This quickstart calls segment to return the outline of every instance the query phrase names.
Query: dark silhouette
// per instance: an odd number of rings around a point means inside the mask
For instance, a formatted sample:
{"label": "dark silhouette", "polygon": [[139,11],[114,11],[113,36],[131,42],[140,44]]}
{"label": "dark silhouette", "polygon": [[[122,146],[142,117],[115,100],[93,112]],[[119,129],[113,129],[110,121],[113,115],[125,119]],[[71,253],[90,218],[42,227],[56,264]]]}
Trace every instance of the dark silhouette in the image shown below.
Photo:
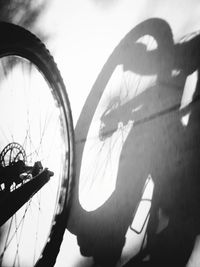
{"label": "dark silhouette", "polygon": [[[134,211],[141,197],[141,193],[146,179],[150,173],[155,184],[150,220],[147,231],[147,242],[146,253],[150,254],[150,261],[143,266],[166,266],[185,266],[193,249],[195,238],[200,231],[200,198],[200,179],[199,156],[200,152],[199,127],[198,119],[200,115],[199,96],[199,79],[198,79],[192,103],[181,109],[181,101],[186,79],[188,75],[199,69],[200,63],[199,47],[200,39],[198,35],[183,43],[174,44],[172,34],[169,26],[164,20],[154,18],[143,22],[137,26],[129,33],[125,37],[116,48],[106,63],[95,83],[87,99],[76,127],[77,153],[77,177],[71,213],[71,222],[68,226],[69,230],[76,234],[81,253],[86,256],[93,256],[95,261],[100,263],[104,266],[114,266],[120,257],[125,241],[125,235],[131,223]],[[108,200],[100,207],[94,211],[88,213],[80,206],[78,196],[78,187],[81,164],[84,146],[84,139],[87,135],[91,121],[97,105],[108,82],[115,68],[119,64],[123,64],[123,69],[128,70],[143,76],[153,74],[157,76],[156,83],[140,94],[134,97],[128,102],[113,109],[109,107],[101,116],[102,126],[99,133],[99,139],[103,141],[114,133],[118,127],[119,122],[125,125],[129,120],[133,120],[134,124],[123,146],[120,157],[117,176],[117,182],[115,190]],[[145,45],[136,41],[144,35],[152,35],[158,44],[155,49],[148,51]],[[158,211],[160,210],[170,219],[166,228],[157,234],[159,222]],[[182,119],[185,115],[190,115],[188,125],[182,124]],[[133,264],[137,260],[133,259],[129,264]],[[177,74],[173,75],[173,70],[177,70]],[[136,109],[139,105],[142,109]],[[135,266],[139,266],[138,260]]]}

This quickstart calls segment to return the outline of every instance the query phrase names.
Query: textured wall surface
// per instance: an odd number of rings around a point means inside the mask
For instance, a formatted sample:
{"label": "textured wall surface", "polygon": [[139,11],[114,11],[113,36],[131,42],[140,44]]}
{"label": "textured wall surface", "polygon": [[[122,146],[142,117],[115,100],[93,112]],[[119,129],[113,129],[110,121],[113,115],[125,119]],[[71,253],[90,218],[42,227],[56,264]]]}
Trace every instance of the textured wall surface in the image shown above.
{"label": "textured wall surface", "polygon": [[[59,6],[54,0],[44,18],[46,30],[56,34],[49,43],[67,86],[74,119],[76,139],[76,182],[71,221],[68,228],[72,235],[67,230],[57,266],[62,266],[65,261],[67,266],[92,266],[93,258],[102,266],[115,266],[127,261],[140,249],[146,225],[141,233],[137,234],[129,228],[132,222],[134,213],[141,197],[146,180],[150,176],[154,184],[153,205],[154,218],[160,218],[158,224],[151,222],[155,228],[163,224],[165,225],[156,237],[155,246],[150,243],[152,260],[159,263],[161,257],[171,262],[176,260],[182,264],[187,263],[193,248],[196,237],[199,233],[199,190],[199,124],[199,76],[198,71],[200,63],[199,47],[200,39],[198,31],[200,27],[198,19],[200,8],[198,1],[141,1],[137,3],[129,0],[123,1],[77,1],[63,1]],[[67,247],[71,246],[71,256],[66,255]],[[79,248],[83,256],[79,255]]]}

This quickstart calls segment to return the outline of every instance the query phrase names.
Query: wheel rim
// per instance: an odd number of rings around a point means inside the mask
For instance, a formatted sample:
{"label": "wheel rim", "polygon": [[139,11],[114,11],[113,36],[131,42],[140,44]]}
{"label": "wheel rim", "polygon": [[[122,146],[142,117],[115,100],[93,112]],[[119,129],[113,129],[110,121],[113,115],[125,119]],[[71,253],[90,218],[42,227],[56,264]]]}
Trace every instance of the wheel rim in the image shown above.
{"label": "wheel rim", "polygon": [[[116,244],[118,239],[117,235],[123,234],[128,242],[128,246],[125,245],[122,251],[121,259],[128,254],[128,257],[133,256],[139,251],[142,246],[145,232],[149,218],[145,215],[140,216],[139,220],[142,225],[143,231],[139,234],[132,231],[127,224],[134,212],[131,205],[137,207],[137,202],[130,198],[132,192],[137,191],[137,178],[134,174],[135,166],[132,162],[135,151],[143,143],[138,143],[138,147],[131,141],[134,136],[135,127],[135,122],[148,118],[150,114],[144,112],[137,102],[133,105],[135,99],[155,86],[158,77],[157,72],[148,74],[134,72],[131,65],[129,70],[129,61],[119,62],[117,58],[130,56],[132,61],[134,58],[134,53],[129,55],[126,51],[128,45],[132,46],[131,42],[126,43],[126,38],[118,46],[108,60],[98,78],[88,98],[76,128],[76,136],[82,141],[77,145],[76,158],[77,166],[81,168],[77,170],[79,182],[77,193],[79,202],[82,209],[86,225],[91,223],[90,229],[93,229],[96,217],[99,224],[104,225],[101,227],[106,233],[108,237],[110,233],[116,233]],[[146,47],[146,52],[157,50],[160,44],[152,35],[147,34],[141,35],[135,40],[135,49]],[[105,247],[110,249],[109,241],[107,238]],[[84,233],[82,224],[79,231]],[[96,236],[103,234],[97,230]],[[144,183],[148,176],[144,174]],[[142,165],[136,167],[142,170]],[[122,233],[122,227],[127,231]],[[85,248],[80,241],[80,247]],[[89,236],[93,234],[89,230]],[[115,221],[120,220],[115,225]],[[129,249],[131,245],[131,254]],[[91,110],[94,112],[90,115]],[[135,55],[137,59],[137,53]],[[134,223],[134,217],[132,219]]]}
{"label": "wheel rim", "polygon": [[[126,104],[144,91],[155,84],[157,76],[155,75],[143,76],[136,74],[129,70],[125,70],[123,64],[117,64],[114,69],[98,103],[94,114],[89,126],[89,128],[83,152],[80,170],[79,183],[79,200],[82,208],[89,212],[100,208],[109,198],[115,190],[118,171],[118,167],[123,146],[129,134],[133,127],[134,120],[132,117],[133,111],[133,107],[129,110]],[[151,36],[145,35],[136,41],[139,43],[145,44],[148,50],[152,50],[158,47],[156,40]],[[137,107],[139,112],[140,107]]]}
{"label": "wheel rim", "polygon": [[65,121],[63,109],[57,96],[46,80],[33,63],[21,57],[9,55],[0,59],[0,120],[1,124],[0,133],[0,151],[10,143],[16,142],[22,147],[26,154],[26,165],[33,166],[35,162],[40,161],[44,167],[48,168],[54,172],[54,177],[35,195],[7,222],[0,229],[1,236],[0,241],[0,257],[1,265],[6,266],[33,266],[37,261],[47,241],[53,221],[54,216],[61,211],[63,203],[60,199],[63,184],[64,174],[66,170],[66,157],[68,149],[67,137],[67,129],[65,128]]}

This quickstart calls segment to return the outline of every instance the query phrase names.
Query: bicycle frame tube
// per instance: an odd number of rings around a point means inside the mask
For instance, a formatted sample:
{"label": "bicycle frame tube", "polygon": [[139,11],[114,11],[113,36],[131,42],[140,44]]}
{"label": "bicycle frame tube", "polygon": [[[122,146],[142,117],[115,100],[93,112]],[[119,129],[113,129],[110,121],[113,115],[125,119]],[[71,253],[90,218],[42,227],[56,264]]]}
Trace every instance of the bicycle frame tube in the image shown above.
{"label": "bicycle frame tube", "polygon": [[32,179],[17,189],[12,192],[6,193],[2,198],[0,205],[1,214],[0,219],[0,226],[1,226],[11,217],[35,194],[49,181],[51,176],[53,176],[53,173],[51,172],[46,168],[44,170]]}

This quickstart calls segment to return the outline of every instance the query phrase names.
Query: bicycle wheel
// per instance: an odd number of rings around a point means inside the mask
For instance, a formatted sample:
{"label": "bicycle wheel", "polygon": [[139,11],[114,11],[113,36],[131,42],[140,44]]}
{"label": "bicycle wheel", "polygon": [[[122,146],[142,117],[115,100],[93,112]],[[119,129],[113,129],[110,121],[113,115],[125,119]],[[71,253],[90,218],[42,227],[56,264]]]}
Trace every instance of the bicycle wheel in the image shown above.
{"label": "bicycle wheel", "polygon": [[[92,211],[101,206],[114,190],[117,176],[119,159],[123,145],[136,120],[140,121],[152,116],[139,107],[134,108],[134,99],[147,92],[156,84],[157,80],[161,78],[163,71],[166,76],[171,73],[169,56],[172,50],[173,39],[171,31],[167,23],[160,19],[149,19],[136,26],[133,30],[129,32],[116,48],[106,63],[87,99],[76,127],[77,144],[77,174],[79,185],[78,193],[81,206],[88,211]],[[141,109],[142,115],[140,116],[136,115],[136,119],[133,117],[134,111],[137,115]],[[140,51],[145,52],[146,58],[139,54]],[[158,55],[152,53],[153,49]],[[156,99],[151,105],[155,105]]]}
{"label": "bicycle wheel", "polygon": [[[137,206],[139,199],[136,200],[136,194],[141,196],[142,190],[149,173],[142,177],[138,174],[138,170],[143,170],[145,164],[142,160],[142,153],[145,149],[144,144],[147,136],[146,129],[135,126],[151,119],[159,102],[152,90],[158,82],[162,82],[162,77],[170,75],[171,69],[170,55],[173,42],[172,34],[169,26],[165,21],[158,19],[150,19],[141,23],[128,33],[115,49],[105,64],[94,85],[86,101],[75,129],[76,137],[76,172],[77,182],[72,211],[74,215],[72,221],[77,221],[77,225],[71,228],[77,234],[80,247],[85,254],[93,253],[94,258],[103,259],[118,255],[124,240],[125,235],[134,211],[133,206]],[[91,241],[91,247],[84,242],[84,231],[88,231]],[[136,245],[141,246],[143,237],[139,237],[135,234]],[[144,96],[151,108],[144,109],[145,104],[140,100]],[[115,249],[112,240],[111,235],[115,240]],[[153,97],[148,98],[149,91]],[[134,136],[140,136],[137,140]],[[132,251],[138,251],[138,247]],[[98,249],[94,250],[95,244]],[[137,156],[137,167],[135,160]],[[136,187],[137,183],[141,185]]]}
{"label": "bicycle wheel", "polygon": [[[0,175],[1,190],[0,195],[0,204],[2,217],[9,209],[14,209],[5,223],[3,222],[0,228],[0,266],[53,266],[61,243],[65,228],[67,217],[71,191],[71,182],[73,174],[74,151],[73,144],[73,126],[70,105],[63,81],[55,63],[49,52],[37,37],[19,26],[1,22],[0,27],[0,134],[0,166],[1,170]],[[13,208],[13,202],[18,203],[20,207]]]}

